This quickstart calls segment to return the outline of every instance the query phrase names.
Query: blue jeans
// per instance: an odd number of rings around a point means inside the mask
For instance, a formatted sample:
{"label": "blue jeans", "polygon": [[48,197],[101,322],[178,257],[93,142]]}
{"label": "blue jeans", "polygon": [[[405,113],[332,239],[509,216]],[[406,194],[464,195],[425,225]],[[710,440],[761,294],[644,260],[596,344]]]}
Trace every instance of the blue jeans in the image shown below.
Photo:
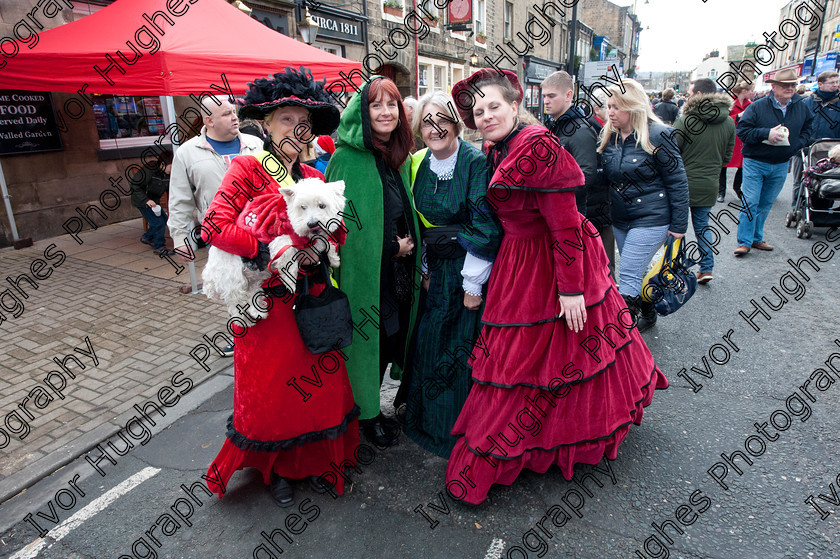
{"label": "blue jeans", "polygon": [[701,273],[706,272],[712,272],[714,266],[713,243],[713,238],[711,229],[708,225],[709,221],[709,217],[712,207],[690,207],[692,224],[699,247],[701,256],[699,263]]}
{"label": "blue jeans", "polygon": [[157,249],[165,247],[165,228],[168,217],[161,207],[161,216],[156,216],[152,209],[147,206],[138,208],[140,212],[149,224],[149,229],[143,236],[152,241],[152,245],[153,249]]}
{"label": "blue jeans", "polygon": [[739,222],[737,230],[737,240],[739,246],[750,246],[763,240],[763,227],[772,206],[782,189],[788,172],[788,162],[777,164],[769,164],[745,157],[743,161],[742,206],[739,216]]}
{"label": "blue jeans", "polygon": [[620,252],[619,273],[619,293],[632,298],[641,294],[642,282],[652,258],[666,238],[669,225],[652,227],[641,227],[626,229],[613,226],[616,243]]}

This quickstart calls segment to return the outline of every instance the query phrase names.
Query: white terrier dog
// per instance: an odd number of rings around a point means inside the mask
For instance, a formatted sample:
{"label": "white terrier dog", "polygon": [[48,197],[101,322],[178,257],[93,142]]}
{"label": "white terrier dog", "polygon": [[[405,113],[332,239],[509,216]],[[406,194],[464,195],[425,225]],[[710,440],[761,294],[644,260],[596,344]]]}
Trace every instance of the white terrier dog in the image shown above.
{"label": "white terrier dog", "polygon": [[[250,304],[266,279],[275,271],[289,292],[294,293],[301,259],[310,264],[307,252],[327,253],[330,267],[338,267],[340,263],[333,234],[340,228],[344,228],[339,213],[345,208],[344,181],[326,183],[316,178],[309,178],[279,189],[285,204],[279,204],[279,196],[260,196],[247,204],[237,220],[237,225],[268,244],[271,262],[265,271],[250,270],[239,256],[228,253],[216,247],[211,247],[202,275],[204,293],[209,299],[224,300],[232,317],[241,313],[237,307]],[[268,314],[256,308],[254,318],[265,318]]]}

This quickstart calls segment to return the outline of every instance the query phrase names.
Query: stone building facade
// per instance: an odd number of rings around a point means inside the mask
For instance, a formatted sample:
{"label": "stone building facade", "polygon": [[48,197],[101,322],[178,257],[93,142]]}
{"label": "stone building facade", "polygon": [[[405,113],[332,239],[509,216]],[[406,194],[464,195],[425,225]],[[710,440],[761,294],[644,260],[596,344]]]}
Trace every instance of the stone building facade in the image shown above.
{"label": "stone building facade", "polygon": [[[63,150],[44,153],[22,154],[0,157],[18,230],[22,238],[40,239],[65,233],[62,224],[71,217],[78,216],[76,208],[83,210],[90,204],[99,204],[99,197],[105,190],[111,190],[109,177],[122,177],[128,164],[140,162],[123,152],[124,159],[119,159],[117,153],[99,149],[100,140],[95,117],[89,105],[78,119],[67,122],[66,132],[61,132]],[[38,3],[33,0],[4,0],[0,5],[0,37],[13,37],[13,27],[34,10]],[[70,22],[102,7],[95,4],[89,5],[76,1],[72,10],[63,2],[54,3],[63,8],[53,17],[42,17],[36,12],[35,16],[46,30]],[[89,216],[96,224],[101,225],[139,217],[139,212],[131,206],[127,197],[115,199],[106,195],[106,200],[113,210],[104,210],[105,219],[92,212]],[[0,212],[0,246],[11,245],[12,237],[9,221],[4,208]],[[52,105],[57,110],[76,95],[67,93],[51,93]],[[122,184],[127,185],[127,180],[123,177]]]}
{"label": "stone building facade", "polygon": [[[449,92],[454,84],[481,68],[494,67],[515,71],[525,91],[524,108],[542,119],[541,81],[550,73],[567,67],[572,11],[567,0],[404,0],[322,0],[308,5],[310,17],[320,25],[313,46],[363,64],[363,74],[380,73],[393,79],[404,96],[418,96],[434,89]],[[0,156],[20,237],[37,240],[66,233],[63,223],[72,217],[99,226],[140,216],[126,196],[112,198],[114,179],[127,183],[129,169],[140,163],[139,156],[153,140],[162,121],[162,100],[158,97],[102,96],[61,133],[63,149],[53,152]],[[582,61],[588,60],[595,33],[614,33],[613,43],[621,46],[632,65],[639,35],[615,22],[609,30],[598,29],[610,20],[636,22],[633,15],[603,0],[580,0],[575,51]],[[301,0],[240,0],[242,7],[251,10],[250,16],[278,32],[301,41],[297,22],[304,20],[307,5]],[[48,3],[65,7],[43,24],[47,29],[85,17],[110,4],[114,0],[60,0]],[[0,38],[12,36],[14,25],[44,2],[33,0],[3,0],[0,4]],[[472,17],[463,30],[447,29],[449,5],[454,9],[472,8]],[[6,215],[0,216],[0,246],[8,245],[13,240]],[[74,94],[52,92],[53,107],[61,108]],[[190,98],[174,98],[177,116],[190,106]],[[103,192],[111,208],[104,208],[102,214],[86,210],[92,204],[103,208]],[[116,107],[127,117],[110,117]],[[603,11],[587,11],[595,5]]]}
{"label": "stone building facade", "polygon": [[640,22],[629,6],[619,6],[607,0],[585,0],[578,3],[578,18],[594,29],[595,34],[608,37],[611,44],[616,46],[618,50],[617,56],[626,75],[632,75],[636,65],[641,28]]}
{"label": "stone building facade", "polygon": [[[810,4],[803,6],[801,1],[791,0],[780,9],[778,28],[765,33],[773,38],[773,42],[765,41],[770,48],[757,47],[756,57],[761,63],[757,65],[760,71],[765,73],[764,78],[772,77],[780,68],[793,68],[805,78],[811,74],[815,53],[818,59],[814,79],[822,70],[831,69],[825,59],[840,52],[840,38],[836,33],[840,25],[840,0],[821,0],[820,5],[824,5],[824,12],[820,11]],[[822,19],[822,30],[817,24]],[[836,66],[836,58],[832,57]]]}

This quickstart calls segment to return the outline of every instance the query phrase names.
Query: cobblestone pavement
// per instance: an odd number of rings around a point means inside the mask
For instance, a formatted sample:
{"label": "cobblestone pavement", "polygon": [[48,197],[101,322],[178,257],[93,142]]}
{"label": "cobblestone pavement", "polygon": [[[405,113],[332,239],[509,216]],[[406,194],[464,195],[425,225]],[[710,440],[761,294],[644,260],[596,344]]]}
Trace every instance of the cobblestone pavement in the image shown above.
{"label": "cobblestone pavement", "polygon": [[[139,243],[143,223],[140,219],[111,225],[81,234],[82,246],[69,236],[40,241],[24,250],[4,249],[0,252],[0,277],[14,280],[25,273],[33,283],[21,277],[18,286],[25,296],[4,282],[22,303],[24,310],[10,311],[15,305],[11,296],[0,293],[5,320],[0,323],[0,415],[4,416],[6,432],[13,430],[0,462],[0,502],[116,432],[136,412],[132,407],[156,396],[159,388],[170,385],[171,376],[181,369],[196,385],[232,363],[232,359],[221,358],[214,351],[206,361],[212,371],[206,371],[188,354],[192,348],[225,327],[227,316],[223,306],[199,294],[181,294],[179,287],[190,282],[188,269],[174,256],[173,264],[153,254],[149,246]],[[198,279],[208,251],[202,250],[196,255]],[[63,371],[53,359],[63,360],[70,354],[79,360],[67,359],[66,364],[72,374]],[[35,264],[33,273],[29,267],[39,259],[52,266],[51,273]],[[73,348],[89,353],[86,337],[93,348],[97,362]],[[63,400],[43,382],[47,379],[65,396]],[[29,425],[28,435],[20,420]],[[0,445],[7,440],[0,432]]]}

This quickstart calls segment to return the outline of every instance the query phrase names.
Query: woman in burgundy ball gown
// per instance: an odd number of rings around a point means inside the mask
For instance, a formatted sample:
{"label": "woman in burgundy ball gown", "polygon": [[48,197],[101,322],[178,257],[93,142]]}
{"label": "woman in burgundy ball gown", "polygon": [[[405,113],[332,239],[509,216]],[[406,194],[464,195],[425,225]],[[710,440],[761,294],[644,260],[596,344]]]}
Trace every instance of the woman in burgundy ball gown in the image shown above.
{"label": "woman in burgundy ball gown", "polygon": [[452,432],[459,437],[447,465],[447,490],[455,498],[474,505],[483,502],[492,484],[512,484],[524,467],[543,474],[552,464],[559,466],[565,479],[571,479],[575,463],[596,464],[605,456],[613,461],[631,423],[640,424],[644,407],[650,404],[655,389],[666,389],[669,383],[657,367],[609,273],[608,260],[595,227],[576,211],[574,190],[584,179],[575,161],[543,126],[522,124],[519,108],[524,94],[514,72],[484,69],[455,85],[452,94],[467,128],[478,129],[491,145],[488,156],[493,171],[487,196],[502,224],[505,234],[489,280],[488,295],[482,320],[484,347],[473,350],[472,368],[473,387]]}

